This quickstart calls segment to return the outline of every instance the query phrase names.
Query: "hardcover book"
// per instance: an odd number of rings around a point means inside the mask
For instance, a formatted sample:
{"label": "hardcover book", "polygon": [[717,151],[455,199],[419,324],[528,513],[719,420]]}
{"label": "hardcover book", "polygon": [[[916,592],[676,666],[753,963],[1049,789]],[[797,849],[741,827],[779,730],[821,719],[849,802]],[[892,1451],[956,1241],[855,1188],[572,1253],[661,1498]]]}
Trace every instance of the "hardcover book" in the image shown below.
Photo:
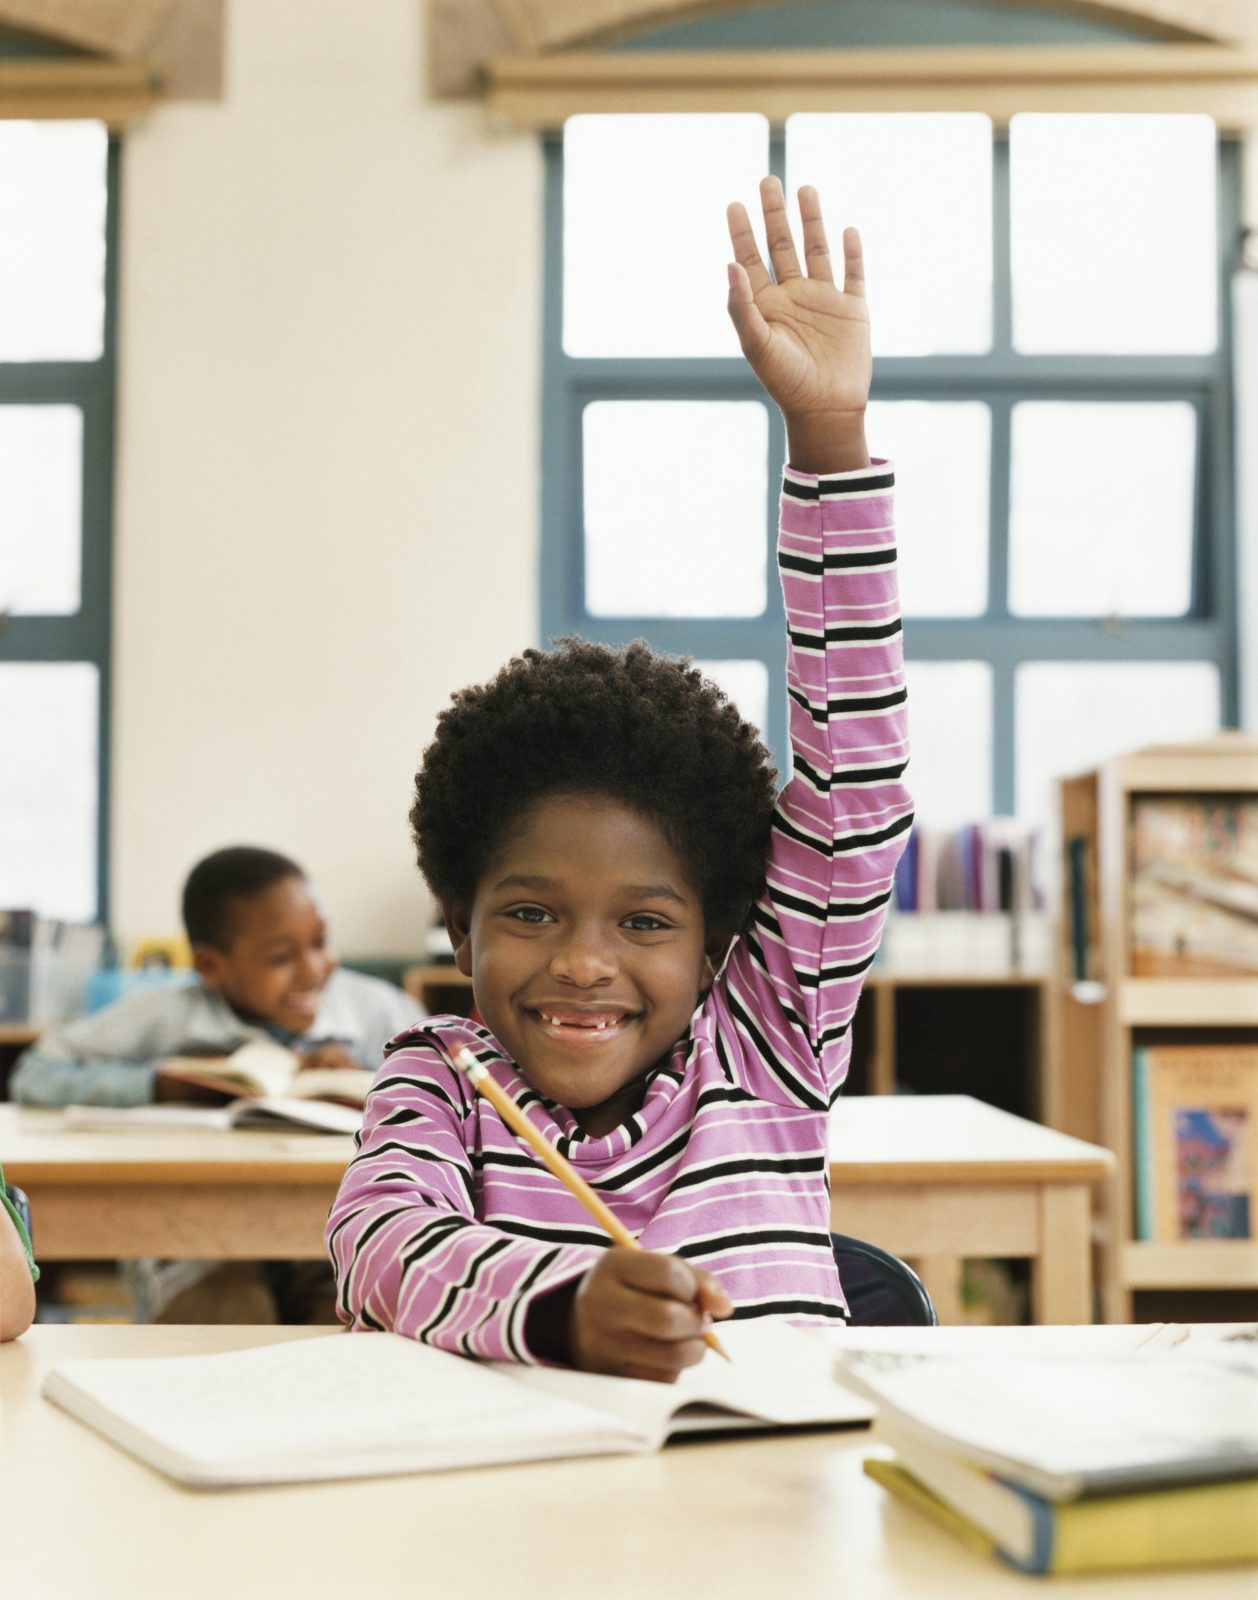
{"label": "hardcover book", "polygon": [[1185,1045],[1140,1047],[1133,1052],[1133,1125],[1135,1137],[1136,1222],[1138,1239],[1160,1241],[1253,1239],[1258,1206],[1258,1046]]}

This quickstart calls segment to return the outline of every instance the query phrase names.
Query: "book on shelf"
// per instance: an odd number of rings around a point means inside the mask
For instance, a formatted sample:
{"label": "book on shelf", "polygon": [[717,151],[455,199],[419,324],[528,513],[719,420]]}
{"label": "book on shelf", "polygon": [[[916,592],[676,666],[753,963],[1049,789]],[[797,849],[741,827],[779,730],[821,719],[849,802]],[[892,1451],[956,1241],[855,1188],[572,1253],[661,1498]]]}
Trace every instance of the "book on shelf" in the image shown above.
{"label": "book on shelf", "polygon": [[255,1096],[232,1099],[222,1106],[206,1106],[174,1102],[123,1107],[97,1106],[67,1106],[62,1114],[63,1125],[69,1130],[87,1132],[121,1132],[139,1130],[174,1132],[187,1129],[254,1130],[290,1133],[355,1134],[362,1123],[361,1108],[329,1100]]}
{"label": "book on shelf", "polygon": [[1136,1238],[1147,1241],[1254,1239],[1258,1207],[1258,1045],[1195,1044],[1139,1046],[1132,1051],[1132,1108]]}
{"label": "book on shelf", "polygon": [[670,1386],[558,1368],[479,1363],[390,1333],[340,1333],[214,1355],[135,1359],[86,1359],[61,1363],[45,1379],[44,1394],[124,1449],[181,1482],[204,1487],[376,1476],[565,1457],[654,1451],[676,1434],[867,1424],[874,1410],[867,1400],[835,1382],[828,1344],[782,1322],[722,1323],[720,1335],[732,1362],[707,1357]]}
{"label": "book on shelf", "polygon": [[257,1040],[243,1045],[228,1056],[179,1056],[165,1059],[158,1069],[163,1077],[207,1089],[215,1090],[233,1098],[266,1097],[272,1099],[335,1101],[361,1109],[375,1075],[366,1068],[317,1068],[302,1070],[299,1054],[280,1045]]}
{"label": "book on shelf", "polygon": [[1085,835],[1074,835],[1063,841],[1066,864],[1067,921],[1070,942],[1071,976],[1076,984],[1097,982],[1100,977],[1100,961],[1096,935],[1097,921],[1096,868],[1093,841]]}
{"label": "book on shelf", "polygon": [[1141,795],[1132,799],[1130,824],[1129,969],[1133,977],[1199,977],[1258,974],[1258,798],[1226,795],[1186,796]]}
{"label": "book on shelf", "polygon": [[1239,1339],[1187,1343],[1170,1350],[1094,1357],[959,1357],[866,1352],[839,1358],[843,1374],[878,1405],[878,1438],[897,1454],[867,1463],[868,1474],[972,1544],[1030,1572],[1075,1572],[1258,1559],[1258,1348],[1252,1327]]}
{"label": "book on shelf", "polygon": [[966,973],[994,975],[1042,971],[1046,965],[1044,921],[1032,878],[1032,835],[1014,819],[995,817],[949,829],[915,826],[896,870],[894,897],[895,913],[888,926],[882,965],[907,971]]}

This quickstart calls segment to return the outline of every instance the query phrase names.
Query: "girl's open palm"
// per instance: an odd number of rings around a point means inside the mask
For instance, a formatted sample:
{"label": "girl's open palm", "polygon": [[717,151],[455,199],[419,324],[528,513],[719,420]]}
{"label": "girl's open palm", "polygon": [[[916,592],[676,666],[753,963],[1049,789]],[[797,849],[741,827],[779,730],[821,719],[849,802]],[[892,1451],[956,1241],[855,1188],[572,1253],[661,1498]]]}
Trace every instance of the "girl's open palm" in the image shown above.
{"label": "girl's open palm", "polygon": [[845,229],[843,286],[836,286],[817,191],[809,186],[799,189],[805,271],[795,249],[780,181],[765,177],[759,189],[773,275],[762,260],[745,207],[737,202],[728,208],[728,225],[735,258],[730,274],[729,312],[744,354],[763,386],[789,420],[828,419],[831,427],[842,428],[844,418],[863,418],[871,377],[871,357],[860,238],[855,228]]}

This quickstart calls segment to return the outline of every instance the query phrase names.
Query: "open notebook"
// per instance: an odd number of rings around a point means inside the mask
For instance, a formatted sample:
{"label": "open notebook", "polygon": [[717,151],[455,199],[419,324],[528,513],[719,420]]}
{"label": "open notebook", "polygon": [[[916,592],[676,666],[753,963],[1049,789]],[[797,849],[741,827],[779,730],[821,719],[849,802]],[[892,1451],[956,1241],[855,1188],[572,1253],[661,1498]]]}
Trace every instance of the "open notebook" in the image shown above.
{"label": "open notebook", "polygon": [[44,1394],[125,1449],[181,1482],[204,1487],[374,1476],[566,1457],[655,1451],[674,1433],[741,1427],[780,1428],[868,1423],[874,1407],[833,1380],[831,1354],[825,1343],[782,1323],[722,1324],[719,1334],[733,1363],[709,1355],[671,1386],[549,1368],[480,1364],[392,1334],[338,1334],[221,1354],[150,1359],[84,1359],[58,1364],[45,1379]]}

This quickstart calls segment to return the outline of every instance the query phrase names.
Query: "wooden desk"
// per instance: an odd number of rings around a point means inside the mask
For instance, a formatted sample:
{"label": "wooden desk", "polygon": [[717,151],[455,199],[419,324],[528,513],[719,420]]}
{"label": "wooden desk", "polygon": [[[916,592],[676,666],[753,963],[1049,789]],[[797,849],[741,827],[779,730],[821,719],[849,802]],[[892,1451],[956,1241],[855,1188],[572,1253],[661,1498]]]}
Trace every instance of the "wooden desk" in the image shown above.
{"label": "wooden desk", "polygon": [[[1087,1186],[1108,1172],[1109,1153],[964,1097],[870,1097],[840,1102],[833,1122],[832,1215],[834,1230],[863,1237],[917,1261],[945,1320],[956,1320],[958,1261],[965,1256],[1027,1256],[1032,1260],[1036,1318],[1045,1321],[1091,1321]],[[0,1165],[31,1197],[37,1255],[42,1259],[108,1259],[140,1255],[234,1259],[309,1259],[321,1257],[323,1223],[353,1145],[348,1138],[245,1132],[132,1130],[105,1134],[64,1130],[59,1114],[0,1104]]]}
{"label": "wooden desk", "polygon": [[[849,1595],[861,1600],[1026,1600],[1035,1583],[973,1553],[918,1514],[888,1499],[859,1469],[872,1441],[866,1430],[688,1444],[643,1457],[611,1457],[330,1484],[200,1492],[182,1489],[126,1455],[40,1397],[37,1388],[52,1362],[77,1357],[202,1353],[306,1336],[349,1337],[324,1330],[49,1326],[0,1349],[0,1400],[8,1447],[0,1464],[0,1505],[12,1517],[3,1557],[4,1593],[48,1600],[143,1600],[177,1594],[184,1600],[271,1600],[278,1595],[320,1600],[359,1594],[476,1600],[644,1600],[762,1600],[781,1595],[810,1600]],[[1253,1600],[1253,1567],[1069,1579],[1070,1600],[1183,1600]]]}
{"label": "wooden desk", "polygon": [[831,1117],[832,1225],[835,1231],[867,1239],[914,1261],[945,1323],[960,1321],[960,1261],[967,1257],[1026,1257],[1032,1262],[1032,1320],[1047,1323],[1091,1322],[1090,1186],[1105,1178],[1114,1163],[1111,1152],[963,1096],[873,1096],[840,1100]]}

